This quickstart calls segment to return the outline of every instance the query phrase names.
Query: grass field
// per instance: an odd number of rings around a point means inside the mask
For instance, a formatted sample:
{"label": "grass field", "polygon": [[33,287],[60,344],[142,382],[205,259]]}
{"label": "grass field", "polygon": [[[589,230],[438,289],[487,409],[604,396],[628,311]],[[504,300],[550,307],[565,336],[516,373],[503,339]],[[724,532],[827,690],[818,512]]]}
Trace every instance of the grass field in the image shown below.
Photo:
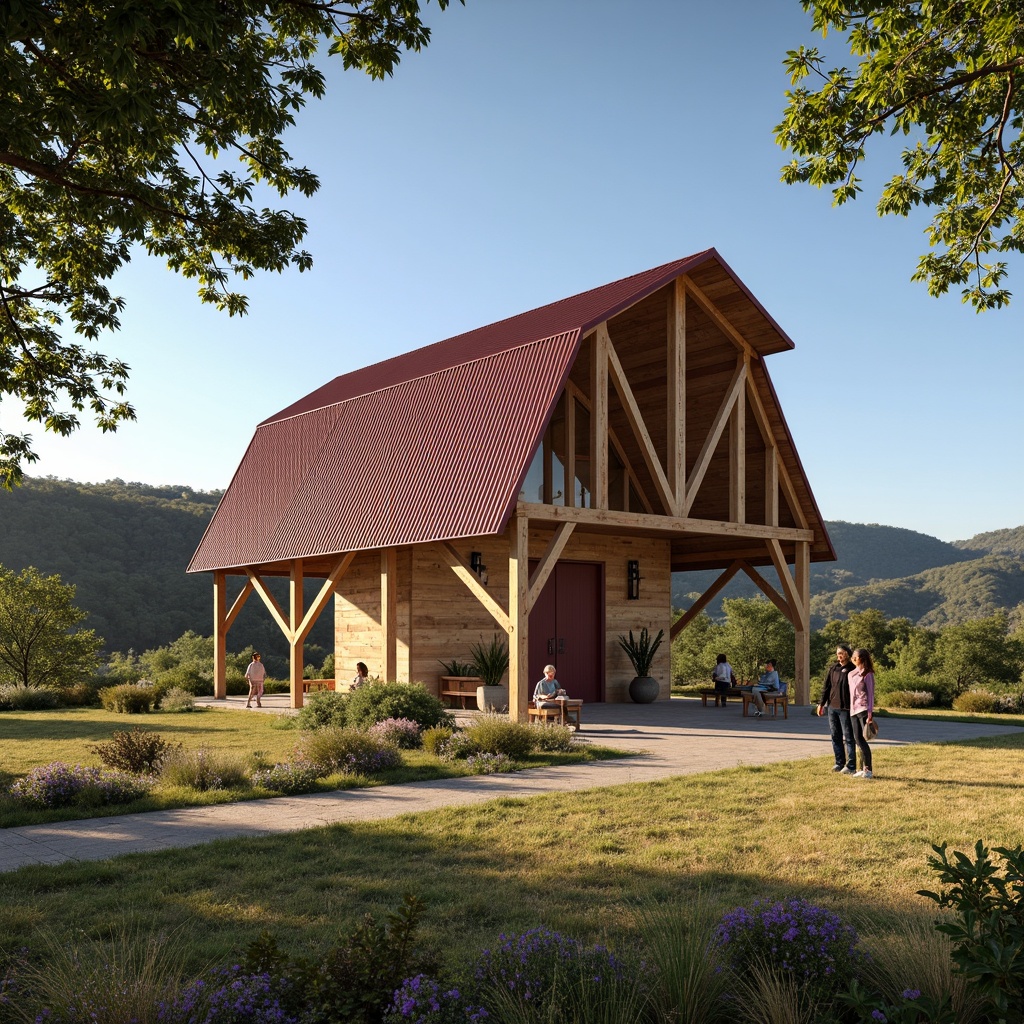
{"label": "grass field", "polygon": [[754,900],[799,896],[838,911],[853,922],[870,918],[876,928],[907,910],[928,917],[932,905],[914,894],[936,884],[926,864],[932,842],[969,850],[978,838],[993,846],[1024,844],[1024,790],[1020,776],[1024,731],[975,741],[885,749],[884,777],[867,784],[831,773],[832,757],[680,777],[660,782],[492,803],[377,822],[327,827],[278,838],[228,841],[161,854],[131,855],[111,862],[27,868],[0,878],[0,942],[5,950],[37,945],[44,935],[101,937],[125,926],[183,937],[192,969],[226,959],[266,928],[294,951],[328,946],[366,913],[390,910],[407,890],[427,900],[427,938],[450,963],[475,954],[501,934],[546,925],[590,941],[602,939],[615,946],[634,937],[637,902],[683,906],[700,890],[725,909]]}
{"label": "grass field", "polygon": [[[4,793],[12,781],[34,767],[57,761],[101,767],[101,760],[91,747],[110,738],[114,731],[142,727],[188,749],[203,747],[242,763],[257,758],[271,763],[289,759],[302,737],[292,719],[275,715],[211,709],[186,714],[158,713],[127,715],[89,708],[68,708],[51,711],[9,712],[0,715],[0,794]],[[162,786],[130,804],[51,809],[27,809],[0,795],[0,827],[5,827],[163,809],[224,803],[276,795],[258,787],[200,791],[187,788]],[[422,751],[403,751],[403,766],[371,778],[335,774],[319,781],[321,791],[465,776],[469,773],[462,762],[444,763]],[[622,752],[594,745],[570,754],[534,753],[523,763],[530,768],[625,756]]]}

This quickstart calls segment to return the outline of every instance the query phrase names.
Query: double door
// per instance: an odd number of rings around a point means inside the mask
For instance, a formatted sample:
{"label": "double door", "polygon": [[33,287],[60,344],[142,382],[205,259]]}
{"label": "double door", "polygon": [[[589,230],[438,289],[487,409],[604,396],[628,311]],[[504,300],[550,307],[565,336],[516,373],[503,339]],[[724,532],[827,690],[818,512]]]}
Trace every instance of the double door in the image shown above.
{"label": "double door", "polygon": [[602,701],[604,696],[604,566],[599,563],[560,562],[556,565],[529,616],[529,660],[531,687],[543,676],[544,665],[556,665],[558,680],[571,697],[589,702]]}

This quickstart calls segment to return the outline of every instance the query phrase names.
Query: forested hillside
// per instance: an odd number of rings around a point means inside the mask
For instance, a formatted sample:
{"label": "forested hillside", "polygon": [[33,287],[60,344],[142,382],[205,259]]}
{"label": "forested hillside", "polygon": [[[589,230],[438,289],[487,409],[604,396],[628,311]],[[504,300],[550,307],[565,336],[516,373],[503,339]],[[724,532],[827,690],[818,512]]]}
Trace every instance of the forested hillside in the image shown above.
{"label": "forested hillside", "polygon": [[1004,554],[1024,557],[1024,525],[1011,529],[1005,529],[979,534],[967,540],[954,542],[957,547],[976,553]]}
{"label": "forested hillside", "polygon": [[[57,480],[26,478],[22,486],[10,492],[0,490],[0,564],[17,572],[31,564],[45,574],[57,574],[77,587],[76,604],[90,613],[85,625],[105,639],[107,651],[144,650],[167,644],[189,629],[208,637],[212,632],[212,586],[209,574],[186,575],[185,570],[220,499],[219,493],[196,492],[186,487],[157,487],[115,480],[96,485]],[[229,649],[239,650],[251,643],[271,653],[287,653],[287,643],[258,599],[250,599],[229,632]],[[330,614],[319,620],[308,642],[333,649]],[[272,581],[276,596],[286,601],[284,581]]]}

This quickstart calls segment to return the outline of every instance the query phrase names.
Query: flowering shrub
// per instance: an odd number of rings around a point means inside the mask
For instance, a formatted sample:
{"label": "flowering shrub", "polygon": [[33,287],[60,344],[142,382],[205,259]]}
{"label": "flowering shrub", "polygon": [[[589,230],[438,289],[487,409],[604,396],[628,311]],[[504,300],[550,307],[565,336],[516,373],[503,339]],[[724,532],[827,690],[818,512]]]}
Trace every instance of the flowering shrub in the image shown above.
{"label": "flowering shrub", "polygon": [[880,694],[877,699],[880,706],[890,708],[920,708],[932,706],[935,702],[935,695],[928,691],[919,690],[917,691],[898,690]]}
{"label": "flowering shrub", "polygon": [[417,749],[422,745],[420,724],[407,718],[389,718],[372,725],[368,731],[372,735],[379,739],[400,749]]}
{"label": "flowering shrub", "polygon": [[371,775],[402,765],[402,758],[397,748],[366,732],[354,729],[340,729],[329,726],[305,735],[302,748],[302,757],[319,767],[322,774],[339,771],[349,774]]}
{"label": "flowering shrub", "polygon": [[465,732],[461,731],[451,732],[447,739],[442,739],[437,745],[437,756],[442,760],[449,762],[469,757],[480,752],[480,748],[475,740]]}
{"label": "flowering shrub", "polygon": [[291,985],[287,979],[264,973],[248,974],[238,965],[213,971],[207,980],[201,978],[185,988],[172,1003],[160,1005],[158,1019],[163,1024],[262,1024],[297,1024],[299,1019],[285,1010]]}
{"label": "flowering shrub", "polygon": [[167,712],[191,712],[195,710],[195,696],[187,690],[178,686],[171,686],[163,695],[160,702],[160,710]]}
{"label": "flowering shrub", "polygon": [[509,720],[505,715],[485,714],[477,719],[465,730],[465,734],[474,742],[479,750],[493,754],[504,754],[515,760],[524,760],[533,750],[537,731],[526,724]]}
{"label": "flowering shrub", "polygon": [[551,752],[567,752],[581,746],[573,728],[569,726],[541,724],[533,724],[528,727],[533,735],[533,748],[538,751]]}
{"label": "flowering shrub", "polygon": [[975,688],[957,696],[952,703],[953,710],[970,713],[993,713],[996,709],[998,697],[986,690]]}
{"label": "flowering shrub", "polygon": [[1015,694],[1004,694],[997,697],[996,701],[995,712],[1014,714],[1024,713],[1024,693],[1019,693]]}
{"label": "flowering shrub", "polygon": [[454,728],[443,726],[436,726],[424,730],[421,734],[421,740],[423,748],[427,753],[441,758],[454,732]]}
{"label": "flowering shrub", "polygon": [[7,683],[0,686],[0,711],[9,710],[45,710],[58,707],[60,703],[60,696],[57,690],[47,685],[33,686],[17,683]]}
{"label": "flowering shrub", "polygon": [[478,775],[517,771],[515,763],[505,754],[492,754],[483,752],[478,754],[470,755],[466,760],[466,766],[472,774]]}
{"label": "flowering shrub", "polygon": [[240,762],[222,756],[204,747],[191,750],[174,750],[165,755],[160,762],[161,780],[166,786],[179,786],[203,791],[225,789],[243,788],[248,786],[248,779],[243,766]]}
{"label": "flowering shrub", "polygon": [[759,963],[793,972],[798,983],[825,993],[832,992],[848,983],[866,957],[857,949],[858,937],[854,929],[845,923],[833,912],[796,899],[772,904],[756,900],[750,908],[740,907],[726,914],[716,929],[716,941],[735,970],[745,972],[754,964]]}
{"label": "flowering shrub", "polygon": [[470,1005],[458,988],[443,989],[437,981],[423,974],[419,974],[405,980],[394,994],[394,1000],[384,1019],[386,1024],[463,1024],[487,1020],[490,1016],[484,1008]]}
{"label": "flowering shrub", "polygon": [[322,773],[318,765],[306,760],[300,759],[291,762],[279,763],[267,768],[257,770],[252,773],[251,780],[254,785],[285,794],[296,794],[309,792],[316,788],[316,784]]}
{"label": "flowering shrub", "polygon": [[50,808],[64,807],[80,803],[101,804],[127,803],[139,798],[148,790],[152,780],[117,771],[105,771],[98,768],[54,762],[48,765],[34,768],[23,778],[15,781],[10,788],[10,794],[17,800],[31,806]]}

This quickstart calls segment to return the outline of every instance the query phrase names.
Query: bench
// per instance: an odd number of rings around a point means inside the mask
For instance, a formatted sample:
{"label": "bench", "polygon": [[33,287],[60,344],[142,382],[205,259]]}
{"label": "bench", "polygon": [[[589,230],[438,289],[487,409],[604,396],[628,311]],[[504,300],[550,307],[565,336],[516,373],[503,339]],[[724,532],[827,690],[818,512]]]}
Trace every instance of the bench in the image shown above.
{"label": "bench", "polygon": [[304,679],[302,686],[303,693],[307,694],[311,691],[335,690],[335,680],[331,679],[326,680],[324,679]]}
{"label": "bench", "polygon": [[537,707],[534,701],[529,701],[527,710],[528,721],[553,722],[565,726],[574,725],[577,732],[581,732],[581,717],[583,701],[579,699],[564,699],[566,700],[551,701],[543,703],[557,703],[559,707]]}
{"label": "bench", "polygon": [[702,700],[702,704],[705,708],[709,697],[713,697],[715,707],[719,706],[720,699],[724,707],[726,697],[739,698],[743,696],[744,691],[734,687],[728,689],[722,690],[711,688],[701,689],[700,694]]}
{"label": "bench", "polygon": [[[775,691],[773,692],[762,692],[761,696],[767,710],[770,706],[773,717],[777,715],[777,709],[780,702],[783,708],[784,714],[784,718],[788,719],[788,695],[784,692]],[[743,701],[743,715],[748,717],[749,706],[753,701],[753,695],[749,692],[745,692],[741,694]]]}
{"label": "bench", "polygon": [[454,707],[454,700],[459,699],[461,709],[467,709],[466,698],[472,698],[475,707],[477,687],[483,684],[483,680],[479,677],[465,676],[440,676],[440,696],[448,699],[449,706]]}

